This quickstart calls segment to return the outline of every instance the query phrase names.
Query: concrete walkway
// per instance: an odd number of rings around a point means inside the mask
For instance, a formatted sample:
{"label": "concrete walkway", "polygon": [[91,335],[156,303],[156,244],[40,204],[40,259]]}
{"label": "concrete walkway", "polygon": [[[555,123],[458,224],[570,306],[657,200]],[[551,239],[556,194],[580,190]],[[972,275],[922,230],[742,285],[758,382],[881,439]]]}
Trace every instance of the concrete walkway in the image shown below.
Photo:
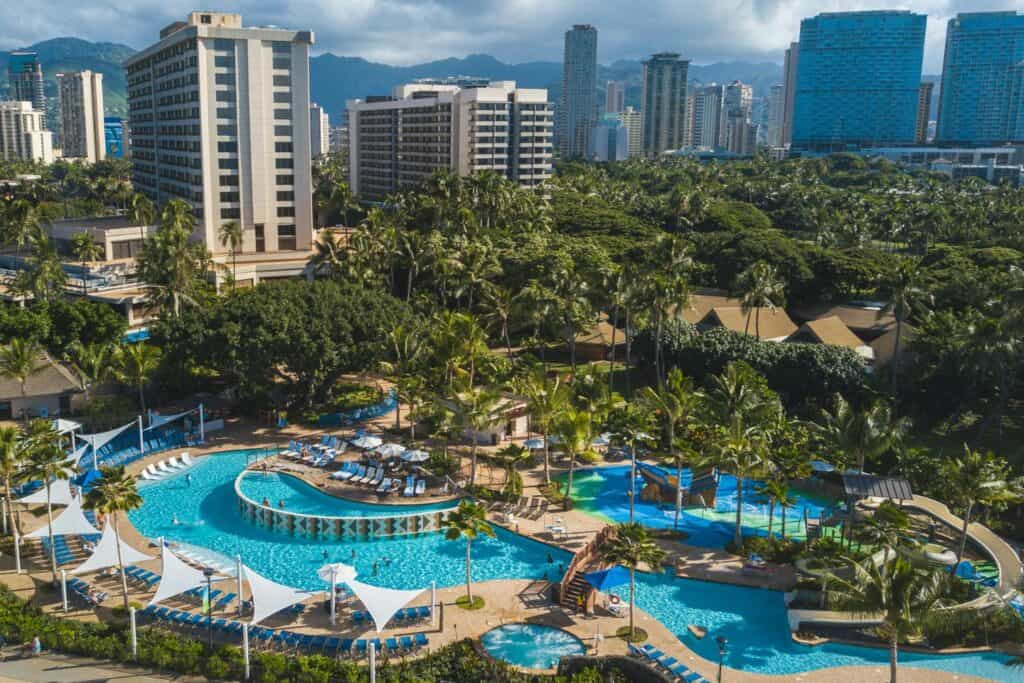
{"label": "concrete walkway", "polygon": [[[195,682],[207,680],[202,678],[166,675],[140,669],[129,668],[106,662],[101,662],[87,658],[49,653],[35,658],[14,659],[0,663],[0,683],[23,681],[35,683],[94,683],[102,681],[116,681],[120,683],[143,683],[147,681],[172,681]],[[15,657],[15,652],[7,652],[8,656]]]}

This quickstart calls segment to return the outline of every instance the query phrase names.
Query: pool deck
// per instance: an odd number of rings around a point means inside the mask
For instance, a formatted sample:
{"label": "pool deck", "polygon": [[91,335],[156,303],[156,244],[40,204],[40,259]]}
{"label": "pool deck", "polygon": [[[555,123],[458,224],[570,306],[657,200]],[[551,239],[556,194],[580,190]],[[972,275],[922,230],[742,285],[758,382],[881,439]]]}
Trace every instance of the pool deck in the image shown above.
{"label": "pool deck", "polygon": [[[331,629],[325,609],[312,605],[296,620],[271,620],[265,625],[303,632],[328,632],[344,637],[389,637],[422,631],[429,637],[431,650],[466,637],[477,637],[502,623],[531,622],[564,628],[580,638],[593,653],[596,633],[611,634],[629,622],[625,618],[602,615],[578,615],[549,601],[545,582],[506,580],[474,584],[474,594],[485,598],[487,605],[482,611],[466,611],[453,605],[456,598],[465,593],[465,585],[437,590],[440,608],[438,625],[386,630],[378,636],[353,626],[346,607],[339,612],[338,625]],[[521,534],[573,551],[585,545],[607,522],[579,510],[560,511],[554,505],[540,519],[518,519],[505,526]],[[206,447],[178,449],[148,456],[126,467],[130,474],[138,474],[147,465],[189,450],[193,456],[240,449],[282,446],[287,440],[322,433],[291,428],[287,431],[236,423],[225,431],[209,435]],[[745,577],[736,557],[723,552],[694,548],[663,539],[659,541],[675,557],[684,557],[683,577],[779,589],[775,577]],[[60,592],[48,587],[48,565],[24,561],[29,573],[15,574],[13,556],[0,556],[0,577],[11,589],[49,612],[60,612]],[[726,668],[726,680],[747,683],[776,683],[786,680],[820,683],[839,681],[888,681],[888,665],[833,668],[784,676],[762,675]],[[635,622],[649,634],[648,642],[712,681],[718,664],[699,657],[657,620],[638,608]],[[87,621],[110,620],[110,609],[121,604],[119,578],[90,575],[87,580],[110,594],[99,610],[83,609],[80,602],[72,601],[69,616]],[[986,679],[934,670],[900,667],[900,680],[911,683],[972,682]],[[136,547],[156,555],[158,549],[141,536],[125,518],[120,523],[122,539]],[[538,496],[543,474],[540,467],[522,472],[525,496]],[[626,654],[626,643],[613,636],[600,639],[600,653]],[[23,513],[26,531],[44,524],[45,512]],[[148,604],[152,591],[143,591],[129,582],[130,600]],[[200,609],[192,602],[171,600],[163,604],[182,609]],[[394,418],[386,416],[375,421],[378,429],[392,427]],[[138,564],[152,571],[160,572],[158,558]],[[557,521],[566,531],[556,537],[546,528]],[[410,603],[416,605],[429,603],[429,591]],[[565,470],[554,457],[552,473]],[[234,613],[221,611],[214,616],[232,617]]]}

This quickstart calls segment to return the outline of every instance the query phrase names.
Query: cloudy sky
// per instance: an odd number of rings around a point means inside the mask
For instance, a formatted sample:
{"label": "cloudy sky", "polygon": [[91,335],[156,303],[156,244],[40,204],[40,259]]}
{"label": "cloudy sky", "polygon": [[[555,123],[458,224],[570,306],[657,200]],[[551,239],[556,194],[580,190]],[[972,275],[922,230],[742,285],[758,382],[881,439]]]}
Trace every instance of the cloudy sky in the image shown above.
{"label": "cloudy sky", "polygon": [[[317,36],[317,51],[406,65],[440,58],[486,52],[508,62],[561,59],[563,32],[574,23],[592,23],[599,29],[599,60],[605,64],[621,58],[634,59],[654,51],[673,50],[700,63],[734,60],[781,61],[784,48],[798,36],[800,19],[822,11],[892,8],[909,9],[929,14],[925,72],[937,72],[941,65],[946,20],[958,11],[980,11],[1019,8],[1019,0],[719,0],[283,0],[243,0],[239,2],[208,3],[203,9],[243,13],[245,24],[272,24],[292,28],[313,28]],[[6,10],[8,18],[0,23],[0,48],[9,49],[49,38],[68,35],[141,47],[153,41],[160,27],[182,17],[197,5],[191,0],[34,0],[30,11]]]}

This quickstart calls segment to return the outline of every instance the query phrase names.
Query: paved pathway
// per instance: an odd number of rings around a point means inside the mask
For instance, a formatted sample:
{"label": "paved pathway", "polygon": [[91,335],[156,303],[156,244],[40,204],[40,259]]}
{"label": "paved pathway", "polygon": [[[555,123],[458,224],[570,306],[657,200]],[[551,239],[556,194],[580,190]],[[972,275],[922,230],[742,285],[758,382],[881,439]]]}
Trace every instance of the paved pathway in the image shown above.
{"label": "paved pathway", "polygon": [[120,683],[143,683],[147,681],[205,681],[202,678],[166,675],[144,670],[128,668],[113,664],[80,657],[55,654],[46,654],[39,657],[13,660],[0,663],[0,683],[23,681],[35,683],[94,683],[102,681],[116,681]]}

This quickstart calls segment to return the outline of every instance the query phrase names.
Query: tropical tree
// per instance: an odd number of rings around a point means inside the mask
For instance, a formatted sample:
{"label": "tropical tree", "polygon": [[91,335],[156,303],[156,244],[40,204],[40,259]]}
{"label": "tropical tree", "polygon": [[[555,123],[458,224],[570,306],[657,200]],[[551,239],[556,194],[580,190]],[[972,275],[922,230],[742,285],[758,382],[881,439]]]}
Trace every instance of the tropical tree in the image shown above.
{"label": "tropical tree", "polygon": [[138,392],[139,405],[142,413],[146,413],[145,386],[159,366],[161,361],[162,353],[158,347],[143,343],[120,345],[114,357],[113,372],[118,381],[135,388]]}
{"label": "tropical tree", "polygon": [[[629,490],[630,506],[630,523],[634,519],[635,500],[636,465],[637,461],[636,452],[638,444],[648,444],[653,442],[654,438],[651,433],[655,430],[655,415],[639,402],[622,402],[610,413],[608,423],[613,440],[616,444],[628,448],[630,455],[630,486]],[[594,410],[588,410],[589,414],[594,415]],[[602,382],[599,387],[606,388]]]}
{"label": "tropical tree", "polygon": [[495,533],[492,527],[486,520],[486,509],[481,505],[464,499],[455,510],[449,513],[442,523],[447,540],[457,540],[463,538],[466,542],[465,568],[466,574],[466,590],[467,606],[473,607],[473,598],[471,590],[471,543],[479,537],[494,537]]}
{"label": "tropical tree", "polygon": [[731,422],[726,428],[721,428],[716,448],[716,461],[719,467],[735,476],[737,493],[734,538],[734,544],[738,549],[742,544],[742,521],[744,486],[746,479],[753,475],[763,465],[766,446],[763,431],[757,426],[745,426],[739,420]]}
{"label": "tropical tree", "polygon": [[962,457],[945,459],[940,468],[940,480],[944,499],[960,507],[963,512],[963,522],[961,532],[961,539],[957,553],[957,564],[961,561],[965,552],[970,521],[976,506],[1005,502],[1017,496],[1008,482],[1009,466],[1007,462],[991,453],[985,453],[970,449],[965,443]]}
{"label": "tropical tree", "polygon": [[496,454],[505,471],[505,481],[502,491],[508,499],[513,500],[522,493],[522,480],[517,470],[519,465],[531,459],[532,455],[529,449],[517,444],[510,444],[500,450]]}
{"label": "tropical tree", "polygon": [[894,419],[890,408],[883,403],[879,402],[858,411],[841,396],[837,394],[832,412],[822,410],[821,423],[817,425],[817,430],[838,454],[855,463],[857,470],[863,472],[866,461],[880,456],[891,449],[908,426],[904,420]]}
{"label": "tropical tree", "polygon": [[126,611],[129,607],[127,583],[122,556],[120,535],[118,530],[119,513],[136,509],[142,505],[143,501],[137,490],[134,478],[126,474],[124,466],[117,467],[105,467],[101,469],[102,476],[85,496],[84,507],[109,516],[115,532],[118,567],[122,585],[123,603]]}
{"label": "tropical tree", "polygon": [[83,295],[88,294],[88,279],[86,271],[87,263],[100,259],[103,254],[103,246],[98,243],[90,233],[86,231],[82,231],[74,234],[72,237],[72,253],[75,258],[81,262],[82,274]]}
{"label": "tropical tree", "polygon": [[221,245],[229,249],[230,256],[232,264],[232,284],[233,288],[237,277],[237,253],[241,250],[243,242],[243,233],[241,225],[238,221],[230,221],[221,225],[218,231],[218,238]]}
{"label": "tropical tree", "polygon": [[0,376],[10,379],[16,379],[19,383],[22,397],[26,397],[26,383],[31,376],[43,370],[45,366],[39,361],[45,352],[36,340],[13,337],[7,346],[0,350]]}
{"label": "tropical tree", "polygon": [[63,268],[54,242],[45,233],[37,232],[31,236],[32,252],[25,260],[24,268],[19,271],[11,287],[19,293],[31,294],[38,301],[51,302],[63,292],[68,277]]}
{"label": "tropical tree", "polygon": [[886,306],[879,312],[879,316],[891,313],[896,321],[896,331],[893,352],[891,383],[893,396],[898,397],[901,355],[904,327],[916,308],[920,307],[930,302],[931,298],[921,286],[922,275],[919,261],[915,259],[906,259],[901,261],[888,285],[890,299]]}
{"label": "tropical tree", "polygon": [[897,683],[899,643],[918,631],[931,612],[942,605],[942,598],[947,588],[948,574],[939,568],[918,562],[902,552],[897,552],[893,560],[877,564],[870,558],[858,563],[851,560],[847,563],[852,576],[847,579],[837,574],[829,576],[827,595],[830,608],[862,617],[880,617],[888,634],[890,659],[890,683]]}
{"label": "tropical tree", "polygon": [[464,391],[453,394],[453,409],[455,422],[470,436],[471,447],[470,460],[470,488],[475,485],[477,469],[477,459],[480,434],[492,426],[500,416],[500,409],[505,400],[500,392],[490,388],[473,387]]}
{"label": "tropical tree", "polygon": [[10,527],[13,531],[16,527],[16,521],[11,489],[13,482],[21,470],[24,460],[24,450],[20,441],[18,429],[11,425],[0,425],[0,476],[3,480],[5,498]]}
{"label": "tropical tree", "polygon": [[614,534],[601,549],[603,559],[608,562],[624,566],[630,571],[629,641],[635,639],[636,634],[635,621],[635,572],[643,564],[653,569],[659,567],[666,554],[650,536],[648,530],[639,523],[631,522],[617,525]]}
{"label": "tropical tree", "polygon": [[210,260],[210,254],[201,243],[191,241],[195,223],[191,207],[183,200],[171,200],[164,206],[160,219],[160,227],[152,237],[146,239],[139,257],[137,269],[140,277],[145,283],[149,295],[157,305],[170,310],[174,316],[179,315],[183,302],[195,304],[199,295],[205,287],[205,278]]}
{"label": "tropical tree", "polygon": [[569,468],[567,476],[566,489],[563,501],[566,510],[572,505],[571,499],[573,480],[577,459],[594,460],[597,456],[592,445],[593,437],[593,414],[588,410],[569,405],[562,410],[554,422],[555,435],[559,438],[560,444],[569,461]]}
{"label": "tropical tree", "polygon": [[536,368],[520,378],[515,384],[517,390],[525,399],[530,420],[531,431],[541,434],[543,441],[543,467],[545,484],[550,484],[550,460],[549,437],[557,421],[568,404],[568,391],[559,376],[550,376],[540,368]]}
{"label": "tropical tree", "polygon": [[[768,539],[772,538],[774,515],[776,506],[785,503],[786,506],[792,505],[794,500],[789,493],[788,482],[778,477],[772,477],[762,483],[758,489],[758,493],[769,502],[769,518],[767,532]],[[784,520],[783,522],[783,532],[784,530]]]}
{"label": "tropical tree", "polygon": [[53,427],[47,423],[48,430],[35,429],[29,438],[28,459],[20,477],[27,481],[40,480],[45,484],[50,555],[53,584],[57,583],[57,566],[54,541],[51,493],[51,485],[58,480],[68,480],[74,475],[74,470],[59,442],[59,437]]}
{"label": "tropical tree", "polygon": [[785,286],[775,267],[765,261],[760,261],[753,264],[739,275],[736,285],[736,294],[741,302],[741,309],[746,317],[744,334],[749,334],[750,321],[753,314],[755,325],[755,338],[760,340],[759,316],[761,308],[767,308],[774,312],[777,305],[781,305]]}

